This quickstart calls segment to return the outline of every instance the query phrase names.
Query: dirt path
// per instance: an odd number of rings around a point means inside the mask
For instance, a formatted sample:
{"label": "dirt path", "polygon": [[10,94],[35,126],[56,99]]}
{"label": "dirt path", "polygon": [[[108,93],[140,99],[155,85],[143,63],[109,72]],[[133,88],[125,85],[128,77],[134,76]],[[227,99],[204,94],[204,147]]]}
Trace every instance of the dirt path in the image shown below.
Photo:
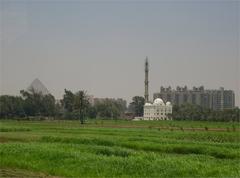
{"label": "dirt path", "polygon": [[240,129],[237,129],[237,128],[233,130],[232,128],[226,129],[228,128],[206,128],[208,127],[204,128],[192,128],[170,127],[171,126],[167,127],[163,127],[147,126],[140,126],[124,125],[96,125],[93,127],[109,128],[145,128],[152,129],[169,130],[180,130],[185,131],[183,130],[188,131],[216,131],[220,132],[233,131],[240,131]]}
{"label": "dirt path", "polygon": [[32,177],[37,178],[60,178],[55,176],[51,176],[41,173],[37,173],[26,170],[11,168],[0,168],[0,177],[17,178],[26,178],[24,177],[31,178],[29,177],[34,178]]}

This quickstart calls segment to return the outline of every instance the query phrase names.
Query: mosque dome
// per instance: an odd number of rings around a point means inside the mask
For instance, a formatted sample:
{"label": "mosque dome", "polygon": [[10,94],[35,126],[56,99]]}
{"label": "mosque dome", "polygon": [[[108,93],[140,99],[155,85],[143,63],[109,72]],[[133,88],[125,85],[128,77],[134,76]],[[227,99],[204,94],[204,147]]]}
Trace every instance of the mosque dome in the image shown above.
{"label": "mosque dome", "polygon": [[171,106],[171,102],[168,101],[166,104],[166,106]]}
{"label": "mosque dome", "polygon": [[145,103],[145,106],[152,106],[152,104],[150,103]]}
{"label": "mosque dome", "polygon": [[164,103],[162,99],[158,98],[154,100],[154,105],[164,105]]}

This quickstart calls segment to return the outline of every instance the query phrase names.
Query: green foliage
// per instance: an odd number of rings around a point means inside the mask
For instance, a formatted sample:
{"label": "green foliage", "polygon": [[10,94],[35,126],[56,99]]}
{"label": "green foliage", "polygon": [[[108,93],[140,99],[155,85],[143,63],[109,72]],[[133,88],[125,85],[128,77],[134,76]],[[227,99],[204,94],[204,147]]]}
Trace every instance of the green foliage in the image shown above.
{"label": "green foliage", "polygon": [[143,116],[143,110],[145,101],[144,97],[140,96],[135,96],[132,98],[132,102],[131,102],[129,107],[132,108],[133,108],[134,115],[137,116]]}
{"label": "green foliage", "polygon": [[[21,169],[33,173],[59,177],[110,177],[151,177],[239,177],[240,143],[238,125],[235,132],[220,131],[216,132],[210,130],[211,126],[220,127],[230,127],[232,123],[204,122],[195,122],[189,123],[185,121],[174,121],[170,124],[166,121],[161,122],[161,126],[170,126],[169,131],[164,129],[160,132],[156,129],[149,129],[148,126],[158,127],[160,122],[154,122],[144,121],[138,122],[101,120],[101,129],[97,120],[91,120],[83,126],[77,121],[23,121],[19,122],[15,121],[1,121],[1,127],[2,129],[0,141],[5,143],[0,145],[1,167],[12,169]],[[178,127],[188,128],[191,124],[193,128],[208,127],[210,131],[206,132],[197,130],[193,132],[186,129],[183,133]],[[146,128],[116,128],[128,123],[134,126],[138,126],[142,125]],[[115,128],[106,128],[112,124]],[[173,126],[178,128],[172,131]]]}
{"label": "green foliage", "polygon": [[88,113],[88,115],[87,113],[88,117],[93,119],[97,117],[97,112],[98,114],[96,107],[94,106],[89,106]]}
{"label": "green foliage", "polygon": [[20,93],[21,93],[24,100],[23,105],[25,113],[28,116],[55,116],[56,111],[55,110],[55,97],[50,94],[44,95],[41,93],[37,92],[33,89],[32,89],[28,91],[21,90]]}
{"label": "green foliage", "polygon": [[78,113],[79,114],[79,118],[82,125],[83,124],[87,113],[89,108],[90,104],[89,102],[85,91],[79,91],[75,94],[74,101],[74,111]]}
{"label": "green foliage", "polygon": [[96,111],[98,117],[103,118],[111,118],[111,119],[115,118],[119,118],[123,113],[125,109],[117,100],[106,99],[100,102],[95,103],[95,107]]}
{"label": "green foliage", "polygon": [[9,96],[7,95],[0,96],[0,117],[10,118],[15,117],[20,118],[18,117],[33,116],[54,116],[56,112],[55,109],[55,98],[51,95],[43,95],[42,93],[38,93],[33,90],[27,91],[21,90],[22,97]]}
{"label": "green foliage", "polygon": [[76,93],[75,94],[70,91],[65,89],[65,93],[61,102],[65,110],[64,114],[64,118],[67,119],[74,119],[78,118],[82,121],[81,117],[82,118],[87,118],[85,117],[94,118],[107,118],[105,119],[114,118],[118,118],[123,115],[124,112],[126,108],[125,107],[120,100],[104,99],[95,103],[94,107],[90,105],[85,91],[80,91]]}
{"label": "green foliage", "polygon": [[64,89],[66,90],[64,90],[65,93],[63,97],[63,100],[61,100],[62,105],[63,105],[65,110],[70,113],[73,112],[74,108],[74,97],[75,97],[73,93],[69,90]]}
{"label": "green foliage", "polygon": [[22,98],[21,97],[5,95],[1,95],[3,96],[0,96],[0,117],[6,117],[4,118],[15,117],[21,117],[25,116],[24,107],[23,109],[24,102]]}
{"label": "green foliage", "polygon": [[88,98],[86,92],[81,90],[81,91],[76,92],[75,94],[70,91],[65,89],[65,93],[61,102],[65,110],[64,117],[68,119],[79,119],[81,123],[82,124],[83,124],[89,111],[90,104],[88,100]]}
{"label": "green foliage", "polygon": [[212,121],[235,121],[239,122],[240,120],[240,108],[228,109],[221,111],[217,111],[204,108],[201,107],[201,106],[189,104],[184,104],[180,106],[174,105],[173,108],[172,118],[175,120],[193,120]]}

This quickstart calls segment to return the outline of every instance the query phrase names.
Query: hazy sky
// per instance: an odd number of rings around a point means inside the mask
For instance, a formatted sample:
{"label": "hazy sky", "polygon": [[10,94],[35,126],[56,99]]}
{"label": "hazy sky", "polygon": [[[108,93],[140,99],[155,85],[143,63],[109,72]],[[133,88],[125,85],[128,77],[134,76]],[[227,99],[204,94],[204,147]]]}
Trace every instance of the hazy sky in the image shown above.
{"label": "hazy sky", "polygon": [[1,56],[0,86],[1,94],[8,94],[19,95],[19,89],[26,89],[35,78],[39,78],[53,95],[57,98],[61,98],[65,87],[74,91],[82,89],[97,97],[120,97],[130,101],[131,97],[144,94],[144,60],[147,55],[150,63],[150,96],[155,92],[159,91],[160,86],[166,86],[170,85],[173,87],[187,85],[188,87],[204,85],[208,89],[217,89],[221,86],[235,91],[237,103],[239,106],[240,80],[239,44],[240,38],[240,1],[223,0],[199,1],[190,0],[160,1],[118,1],[114,0],[104,1],[89,1],[25,0],[0,0],[0,38],[1,42],[0,51]]}

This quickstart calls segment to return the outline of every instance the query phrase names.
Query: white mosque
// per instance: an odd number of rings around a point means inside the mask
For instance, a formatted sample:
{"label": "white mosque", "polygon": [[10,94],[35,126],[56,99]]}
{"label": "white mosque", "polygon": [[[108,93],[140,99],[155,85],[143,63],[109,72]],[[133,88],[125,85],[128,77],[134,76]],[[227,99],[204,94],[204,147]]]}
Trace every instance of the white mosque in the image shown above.
{"label": "white mosque", "polygon": [[149,103],[145,103],[144,108],[144,113],[143,120],[171,120],[172,108],[172,106],[170,102],[166,102],[166,104],[164,103],[162,99],[158,98],[154,100],[153,104]]}
{"label": "white mosque", "polygon": [[148,77],[149,69],[148,58],[146,58],[145,65],[145,98],[144,113],[143,117],[136,117],[135,120],[172,120],[171,116],[172,112],[172,104],[169,102],[164,103],[162,99],[159,98],[155,99],[153,103],[150,103],[149,101],[148,84],[149,84]]}

